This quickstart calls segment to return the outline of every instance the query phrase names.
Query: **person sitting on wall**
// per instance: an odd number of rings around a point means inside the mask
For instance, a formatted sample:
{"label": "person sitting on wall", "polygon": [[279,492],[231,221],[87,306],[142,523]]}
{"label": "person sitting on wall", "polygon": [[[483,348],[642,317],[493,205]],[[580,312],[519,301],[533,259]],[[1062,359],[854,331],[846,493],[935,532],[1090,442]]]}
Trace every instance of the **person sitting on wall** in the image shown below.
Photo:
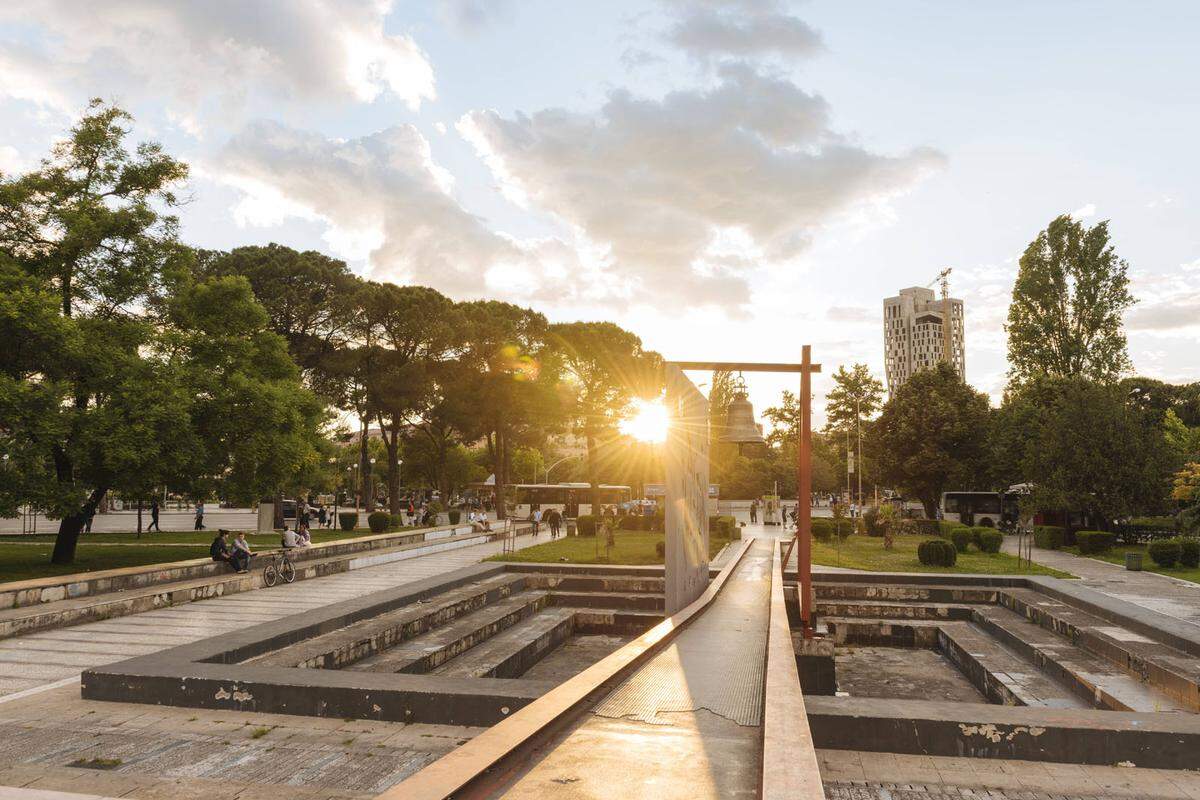
{"label": "person sitting on wall", "polygon": [[226,537],[227,537],[228,531],[224,529],[219,529],[216,536],[210,546],[210,556],[213,561],[227,563],[237,571],[237,565],[230,550]]}
{"label": "person sitting on wall", "polygon": [[243,532],[239,531],[233,543],[232,550],[232,558],[238,573],[244,573],[248,571],[249,564],[253,554]]}
{"label": "person sitting on wall", "polygon": [[290,529],[289,530],[285,524],[281,537],[281,546],[285,549],[292,549],[300,546],[300,539],[296,532]]}
{"label": "person sitting on wall", "polygon": [[307,547],[311,545],[311,533],[308,524],[301,524],[296,531],[296,535],[299,547]]}

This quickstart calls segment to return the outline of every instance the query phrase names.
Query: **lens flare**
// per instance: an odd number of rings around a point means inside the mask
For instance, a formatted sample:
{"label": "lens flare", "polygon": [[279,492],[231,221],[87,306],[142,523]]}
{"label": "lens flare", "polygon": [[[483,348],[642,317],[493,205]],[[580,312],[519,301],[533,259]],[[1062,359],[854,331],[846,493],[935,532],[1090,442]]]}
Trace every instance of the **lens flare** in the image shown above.
{"label": "lens flare", "polygon": [[653,443],[659,443],[665,441],[669,426],[669,416],[665,405],[659,400],[646,400],[636,399],[630,407],[630,414],[619,424],[619,428],[622,433],[644,442]]}

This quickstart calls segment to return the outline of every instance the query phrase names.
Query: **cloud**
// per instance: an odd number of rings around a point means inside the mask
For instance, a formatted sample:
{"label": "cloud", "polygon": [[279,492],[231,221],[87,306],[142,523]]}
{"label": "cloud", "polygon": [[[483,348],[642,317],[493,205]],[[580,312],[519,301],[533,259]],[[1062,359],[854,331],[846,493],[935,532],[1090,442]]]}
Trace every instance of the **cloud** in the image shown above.
{"label": "cloud", "polygon": [[856,306],[831,306],[826,313],[827,319],[837,322],[860,323],[879,323],[882,318],[882,312],[880,308],[871,308]]}
{"label": "cloud", "polygon": [[440,0],[439,9],[443,17],[461,31],[467,33],[476,33],[502,22],[509,22],[514,17],[514,0]]}
{"label": "cloud", "polygon": [[1096,205],[1093,203],[1089,203],[1070,213],[1070,217],[1077,221],[1085,219],[1094,216],[1096,213]]}
{"label": "cloud", "polygon": [[1181,273],[1159,273],[1137,272],[1131,276],[1131,290],[1139,303],[1127,312],[1125,318],[1126,326],[1131,330],[1166,336],[1175,336],[1185,332],[1200,332],[1200,271],[1193,269],[1191,264],[1183,264]]}
{"label": "cloud", "polygon": [[576,292],[589,290],[588,272],[573,244],[551,239],[519,240],[491,230],[484,220],[465,211],[452,196],[452,176],[433,162],[427,140],[411,125],[400,125],[345,142],[271,121],[252,122],[228,142],[208,172],[240,190],[243,196],[232,212],[239,224],[275,226],[290,216],[326,224],[325,239],[342,258],[370,261],[372,277],[429,285],[460,298],[490,294],[512,298],[572,299]]}
{"label": "cloud", "polygon": [[748,273],[762,266],[784,264],[804,251],[813,235],[836,214],[901,193],[945,160],[935,151],[923,148],[898,156],[878,155],[846,141],[830,128],[828,103],[781,78],[766,76],[743,64],[723,64],[718,70],[719,81],[713,88],[674,91],[659,99],[642,99],[625,90],[614,91],[595,114],[553,108],[507,118],[488,110],[466,114],[457,126],[488,164],[508,196],[555,214],[608,250],[614,277],[653,292],[673,292],[685,301],[734,307],[749,300]]}
{"label": "cloud", "polygon": [[742,59],[773,55],[792,58],[810,56],[821,51],[823,47],[820,35],[804,21],[785,12],[781,4],[772,0],[668,0],[667,5],[676,18],[663,36],[666,40],[699,61],[707,61],[712,58],[731,57]]}
{"label": "cloud", "polygon": [[35,32],[23,39],[34,44],[19,47],[6,42],[0,65],[0,93],[62,109],[75,107],[89,95],[137,97],[177,106],[174,113],[194,118],[194,106],[216,97],[226,107],[239,107],[254,95],[305,101],[369,102],[388,92],[414,107],[435,96],[433,71],[425,55],[408,35],[385,33],[384,22],[391,5],[385,0],[256,0],[251,4],[236,0],[120,0],[98,4],[68,0],[9,0],[0,6],[0,23],[12,23]]}

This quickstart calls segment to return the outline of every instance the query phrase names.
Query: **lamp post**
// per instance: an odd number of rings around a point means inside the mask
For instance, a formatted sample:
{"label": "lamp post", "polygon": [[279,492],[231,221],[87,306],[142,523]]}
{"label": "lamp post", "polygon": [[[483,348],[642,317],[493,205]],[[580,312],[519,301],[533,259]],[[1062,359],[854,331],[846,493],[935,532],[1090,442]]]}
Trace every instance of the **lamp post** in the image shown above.
{"label": "lamp post", "polygon": [[[333,520],[337,521],[338,515],[338,499],[339,501],[338,483],[340,483],[340,470],[338,474],[338,479],[335,483],[334,500],[335,498],[333,513]],[[332,456],[328,458],[327,462],[331,467],[337,463],[337,458]]]}
{"label": "lamp post", "polygon": [[549,474],[556,466],[569,460],[581,458],[580,454],[575,454],[562,457],[545,470],[545,477],[544,479],[545,483],[549,484]]}

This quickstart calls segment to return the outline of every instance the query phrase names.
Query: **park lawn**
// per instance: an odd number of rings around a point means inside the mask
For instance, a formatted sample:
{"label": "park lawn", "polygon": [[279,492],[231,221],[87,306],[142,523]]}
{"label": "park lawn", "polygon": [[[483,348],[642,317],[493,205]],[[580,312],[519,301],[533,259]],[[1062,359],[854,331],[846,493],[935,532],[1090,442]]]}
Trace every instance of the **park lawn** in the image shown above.
{"label": "park lawn", "polygon": [[[610,553],[606,554],[603,536],[579,536],[563,537],[511,553],[490,557],[489,561],[590,564],[596,563],[630,565],[662,565],[665,561],[656,553],[656,543],[664,541],[664,534],[656,532],[633,532],[617,531],[614,537],[615,545]],[[714,557],[729,540],[715,538],[710,540],[710,558]]]}
{"label": "park lawn", "polygon": [[1177,565],[1170,569],[1163,568],[1154,563],[1148,554],[1146,545],[1117,545],[1105,553],[1092,553],[1084,554],[1080,553],[1077,547],[1067,547],[1061,548],[1066,552],[1115,564],[1123,567],[1125,563],[1125,552],[1140,552],[1142,556],[1142,571],[1152,572],[1200,584],[1200,567],[1194,568],[1184,567]]}
{"label": "park lawn", "polygon": [[[111,533],[83,535],[77,549],[74,563],[67,565],[49,564],[54,537],[50,535],[0,537],[0,583],[71,574],[188,560],[206,557],[215,531],[171,532],[145,534],[139,539],[129,534]],[[373,535],[368,528],[350,532],[334,531],[313,531],[313,539],[315,543]],[[247,539],[255,550],[277,548],[280,543],[279,533],[247,535]]]}
{"label": "park lawn", "polygon": [[1067,578],[1076,577],[1071,574],[1037,564],[1030,566],[1024,564],[1018,569],[1017,557],[1005,553],[989,554],[979,552],[973,548],[967,552],[959,554],[954,567],[929,566],[921,564],[917,557],[917,545],[931,537],[920,535],[895,536],[894,549],[884,550],[882,538],[851,535],[840,544],[840,552],[837,542],[813,542],[813,564],[883,572],[952,573],[973,574],[1033,574]]}

